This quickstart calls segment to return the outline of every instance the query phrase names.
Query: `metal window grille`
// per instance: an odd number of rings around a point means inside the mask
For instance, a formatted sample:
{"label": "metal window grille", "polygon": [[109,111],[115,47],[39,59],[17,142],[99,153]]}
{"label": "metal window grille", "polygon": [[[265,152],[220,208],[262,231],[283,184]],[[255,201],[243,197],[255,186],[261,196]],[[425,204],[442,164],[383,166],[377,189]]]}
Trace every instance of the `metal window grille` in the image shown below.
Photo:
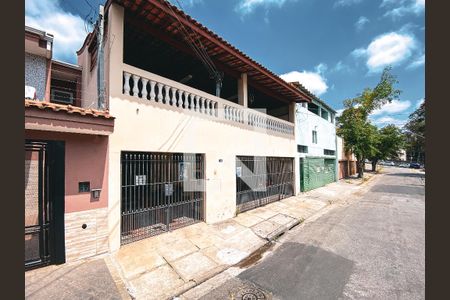
{"label": "metal window grille", "polygon": [[143,152],[121,152],[121,177],[122,182],[121,201],[121,244],[125,244],[204,220],[204,161],[203,154]]}
{"label": "metal window grille", "polygon": [[293,195],[294,162],[294,158],[278,157],[265,157],[243,156],[237,156],[236,161],[236,186],[237,190],[236,197],[236,204],[238,213],[271,203],[288,197]]}

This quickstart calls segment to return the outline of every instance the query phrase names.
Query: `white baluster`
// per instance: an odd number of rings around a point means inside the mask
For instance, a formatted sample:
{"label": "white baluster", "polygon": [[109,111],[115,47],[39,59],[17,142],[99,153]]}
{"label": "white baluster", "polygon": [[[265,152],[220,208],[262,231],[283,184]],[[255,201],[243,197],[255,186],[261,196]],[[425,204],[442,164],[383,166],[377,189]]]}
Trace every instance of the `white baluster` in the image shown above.
{"label": "white baluster", "polygon": [[210,100],[209,99],[205,99],[205,114],[209,115],[210,111],[209,104],[210,104]]}
{"label": "white baluster", "polygon": [[130,85],[129,83],[131,74],[126,72],[124,72],[124,94],[126,95],[130,95]]}
{"label": "white baluster", "polygon": [[194,94],[190,94],[190,100],[189,109],[191,110],[195,110],[195,106],[194,102],[195,96]]}
{"label": "white baluster", "polygon": [[158,102],[162,102],[163,97],[162,93],[162,89],[164,85],[161,83],[157,83],[158,90],[158,94],[157,97]]}
{"label": "white baluster", "polygon": [[195,111],[198,112],[199,110],[199,96],[196,95],[195,98]]}
{"label": "white baluster", "polygon": [[141,79],[143,87],[142,88],[142,98],[147,100],[147,93],[148,95],[147,89],[147,85],[148,79],[143,78]]}
{"label": "white baluster", "polygon": [[172,98],[170,102],[170,105],[176,105],[177,98],[176,100],[177,89],[175,88],[171,88],[172,94]]}
{"label": "white baluster", "polygon": [[133,96],[135,97],[139,97],[139,91],[138,84],[140,77],[141,76],[136,75],[132,75],[133,81],[133,87],[132,92],[133,90]]}
{"label": "white baluster", "polygon": [[206,100],[202,97],[200,97],[200,113],[204,113],[204,109],[203,104],[204,106],[204,100]]}
{"label": "white baluster", "polygon": [[185,91],[184,94],[184,98],[183,105],[185,109],[189,109],[189,95],[191,94]]}
{"label": "white baluster", "polygon": [[155,92],[155,88],[156,82],[152,80],[150,82],[150,101],[154,101],[155,99],[156,94]]}
{"label": "white baluster", "polygon": [[165,104],[169,104],[170,100],[170,87],[166,85],[164,88],[165,92],[164,102]]}
{"label": "white baluster", "polygon": [[178,90],[178,101],[177,105],[178,107],[182,107],[182,103],[183,99],[182,101],[183,92],[182,90]]}
{"label": "white baluster", "polygon": [[217,117],[219,116],[218,105],[219,105],[218,102],[215,102],[214,105],[214,109],[215,115],[214,113],[215,117]]}

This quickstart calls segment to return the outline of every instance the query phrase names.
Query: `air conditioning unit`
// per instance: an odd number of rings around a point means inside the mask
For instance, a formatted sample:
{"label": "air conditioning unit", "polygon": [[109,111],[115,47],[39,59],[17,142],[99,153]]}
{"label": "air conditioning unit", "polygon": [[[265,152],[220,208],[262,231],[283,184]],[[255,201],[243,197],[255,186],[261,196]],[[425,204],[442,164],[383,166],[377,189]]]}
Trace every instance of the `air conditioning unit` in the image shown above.
{"label": "air conditioning unit", "polygon": [[66,104],[73,104],[73,92],[64,91],[56,89],[51,89],[51,102],[54,102]]}

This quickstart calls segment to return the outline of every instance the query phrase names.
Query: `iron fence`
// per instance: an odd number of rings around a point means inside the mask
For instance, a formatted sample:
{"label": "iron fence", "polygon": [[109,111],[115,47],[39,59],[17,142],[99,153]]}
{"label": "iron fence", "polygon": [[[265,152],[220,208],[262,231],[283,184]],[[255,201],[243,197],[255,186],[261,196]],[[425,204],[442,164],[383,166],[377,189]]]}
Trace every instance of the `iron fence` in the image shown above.
{"label": "iron fence", "polygon": [[242,212],[286,198],[293,195],[294,163],[294,159],[286,157],[272,157],[250,156],[236,156],[236,197],[237,213]]}
{"label": "iron fence", "polygon": [[121,177],[122,182],[121,201],[121,244],[125,244],[204,220],[204,159],[202,154],[141,152],[121,152]]}

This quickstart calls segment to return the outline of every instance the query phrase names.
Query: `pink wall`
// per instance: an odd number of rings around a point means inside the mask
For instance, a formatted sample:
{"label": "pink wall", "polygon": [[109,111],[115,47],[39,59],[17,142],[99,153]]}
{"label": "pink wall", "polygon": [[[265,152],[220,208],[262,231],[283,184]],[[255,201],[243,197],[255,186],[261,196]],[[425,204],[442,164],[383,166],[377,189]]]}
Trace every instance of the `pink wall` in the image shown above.
{"label": "pink wall", "polygon": [[[30,139],[53,140],[65,141],[65,212],[67,213],[107,207],[108,191],[107,192],[108,176],[108,165],[107,161],[108,151],[108,136],[87,135],[29,130],[25,130],[25,138]],[[100,199],[93,199],[90,193],[78,193],[78,183],[84,181],[90,181],[90,189],[101,189]]]}

